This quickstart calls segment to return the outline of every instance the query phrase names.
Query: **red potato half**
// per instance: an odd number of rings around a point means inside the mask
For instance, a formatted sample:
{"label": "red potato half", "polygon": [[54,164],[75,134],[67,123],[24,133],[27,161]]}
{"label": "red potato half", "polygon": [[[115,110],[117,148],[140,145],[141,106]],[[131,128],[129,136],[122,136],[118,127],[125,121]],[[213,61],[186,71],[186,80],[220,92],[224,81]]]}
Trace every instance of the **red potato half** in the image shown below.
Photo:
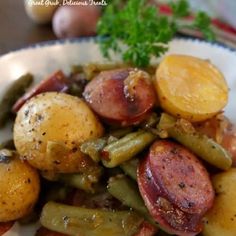
{"label": "red potato half", "polygon": [[86,6],[78,5],[71,6],[67,5],[58,8],[53,17],[52,24],[54,32],[58,38],[66,38],[86,36],[91,36],[96,34],[96,25],[100,17],[101,13],[101,8],[97,6],[91,5]]}
{"label": "red potato half", "polygon": [[141,194],[150,213],[163,229],[170,233],[185,236],[197,235],[202,229],[201,219],[205,212],[211,208],[214,200],[214,191],[207,173],[205,169],[198,161],[194,155],[181,146],[169,141],[156,141],[151,148],[148,156],[140,163],[138,170],[138,183]]}
{"label": "red potato half", "polygon": [[133,124],[137,124],[144,120],[147,116],[153,107],[156,101],[155,91],[154,91],[150,76],[145,72],[140,70],[134,69],[116,69],[102,72],[97,76],[87,85],[85,89],[84,94],[85,99],[89,105],[97,114],[110,123],[118,124],[124,126]]}

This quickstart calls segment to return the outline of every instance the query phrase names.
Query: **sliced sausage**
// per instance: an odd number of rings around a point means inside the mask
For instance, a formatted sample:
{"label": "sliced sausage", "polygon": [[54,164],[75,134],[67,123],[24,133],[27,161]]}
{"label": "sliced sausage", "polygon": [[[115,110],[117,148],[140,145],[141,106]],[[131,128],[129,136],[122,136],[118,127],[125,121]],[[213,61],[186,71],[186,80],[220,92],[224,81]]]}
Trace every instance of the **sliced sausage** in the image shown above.
{"label": "sliced sausage", "polygon": [[182,211],[167,200],[163,195],[160,190],[160,186],[157,185],[151,173],[149,164],[146,157],[144,160],[140,162],[137,175],[138,177],[138,184],[140,192],[148,209],[150,214],[153,218],[160,226],[164,230],[169,233],[184,236],[193,236],[198,234],[202,229],[202,225],[200,221],[200,216],[186,213]]}
{"label": "sliced sausage", "polygon": [[139,164],[138,171],[138,183],[141,194],[150,213],[159,224],[170,233],[174,233],[178,235],[187,235],[185,236],[195,235],[200,232],[202,228],[201,219],[204,214],[212,207],[214,198],[214,191],[207,172],[195,156],[183,147],[175,143],[168,141],[156,141],[152,146],[147,157]]}
{"label": "sliced sausage", "polygon": [[233,167],[236,167],[236,129],[235,125],[232,124],[229,119],[222,114],[220,114],[204,122],[195,125],[195,128],[199,131],[205,134],[216,141],[220,144],[231,154],[233,162]]}
{"label": "sliced sausage", "polygon": [[1,236],[9,230],[11,230],[9,229],[13,226],[14,222],[3,222],[5,223],[0,223],[0,236]]}
{"label": "sliced sausage", "polygon": [[155,92],[149,75],[145,72],[140,70],[134,69],[116,69],[102,72],[97,76],[87,85],[85,89],[84,94],[85,99],[89,105],[96,113],[107,121],[111,123],[119,124],[124,126],[139,123],[146,118],[147,115],[153,107],[156,101]]}
{"label": "sliced sausage", "polygon": [[14,105],[13,104],[12,110],[14,113],[18,112],[19,109],[23,106],[26,101],[35,96],[41,93],[46,92],[54,91],[57,92],[66,92],[69,88],[69,83],[64,74],[62,71],[57,71],[46,79],[34,87],[24,95],[20,98],[17,101]]}
{"label": "sliced sausage", "polygon": [[204,166],[200,162],[195,155],[194,155],[187,149],[180,145],[173,142],[162,140],[163,141],[158,141],[153,144],[150,150],[148,160],[150,163],[150,169],[156,181],[161,188],[161,190],[165,196],[167,196],[170,202],[175,204],[182,210],[187,213],[203,215],[213,204],[214,196],[214,191],[208,174]]}

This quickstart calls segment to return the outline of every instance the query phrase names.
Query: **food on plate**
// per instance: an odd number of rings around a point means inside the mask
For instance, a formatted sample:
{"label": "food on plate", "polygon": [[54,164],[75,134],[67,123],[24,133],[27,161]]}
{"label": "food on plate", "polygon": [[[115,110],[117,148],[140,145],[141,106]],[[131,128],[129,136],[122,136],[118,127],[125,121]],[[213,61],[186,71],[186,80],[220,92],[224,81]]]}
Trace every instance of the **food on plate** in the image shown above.
{"label": "food on plate", "polygon": [[195,125],[196,129],[205,134],[217,142],[225,148],[231,154],[233,163],[233,166],[236,167],[236,128],[229,120],[229,119],[222,114],[218,114],[220,115],[215,116],[210,119],[200,123],[196,124]]}
{"label": "food on plate", "polygon": [[148,209],[153,219],[159,223],[160,227],[171,234],[184,235],[195,235],[202,230],[201,217],[212,207],[214,198],[214,191],[208,174],[205,168],[191,152],[179,145],[170,141],[156,141],[151,147],[147,157],[142,160],[138,168],[138,183],[141,194]]}
{"label": "food on plate", "polygon": [[159,129],[166,132],[171,137],[175,139],[182,144],[188,148],[197,155],[214,166],[218,167],[218,168],[226,170],[230,168],[232,164],[232,157],[230,154],[229,150],[224,148],[212,139],[207,137],[205,132],[200,133],[196,131],[189,121],[182,119],[178,120],[171,116],[167,114],[163,113],[161,116],[158,126]]}
{"label": "food on plate", "polygon": [[205,120],[212,117],[224,108],[228,100],[228,88],[224,77],[220,71],[208,61],[193,57],[181,55],[169,55],[161,62],[156,72],[155,86],[157,90],[158,97],[162,108],[169,113],[177,117],[181,117],[193,122]]}
{"label": "food on plate", "polygon": [[89,139],[98,138],[103,135],[103,127],[97,118],[86,104],[86,103],[79,98],[63,93],[49,92],[37,95],[27,102],[19,111],[17,115],[14,127],[14,140],[16,148],[19,154],[29,162],[33,166],[41,170],[46,170],[66,173],[71,172],[83,172],[97,167],[88,156],[83,155],[80,150],[80,144]]}
{"label": "food on plate", "polygon": [[225,172],[217,174],[212,178],[212,182],[216,192],[216,196],[213,207],[206,215],[204,219],[204,229],[202,233],[203,236],[223,236],[221,235],[228,236],[234,236],[236,231],[236,223],[235,219],[236,219],[235,205],[236,193],[235,189],[236,175],[236,169],[233,168]]}
{"label": "food on plate", "polygon": [[143,131],[139,130],[141,131],[134,132],[129,134],[118,140],[111,143],[104,147],[102,151],[101,150],[101,154],[103,165],[109,168],[113,168],[130,159],[143,150],[149,145],[152,143],[156,136],[151,133]]}
{"label": "food on plate", "polygon": [[[227,226],[231,214],[236,208],[228,209],[229,203],[236,192],[234,185],[234,169],[231,169],[234,156],[235,127],[223,116],[223,109],[227,102],[228,94],[227,84],[219,71],[207,61],[189,56],[169,55],[153,71],[153,66],[148,68],[134,68],[127,64],[84,65],[74,67],[70,75],[65,75],[62,71],[58,71],[28,90],[22,97],[11,102],[16,118],[14,123],[13,136],[14,146],[11,141],[1,145],[2,152],[15,153],[9,163],[1,156],[0,163],[0,176],[2,168],[6,171],[8,165],[16,164],[29,168],[38,178],[38,170],[41,178],[42,194],[38,201],[41,227],[36,235],[117,236],[148,236],[176,234],[180,236],[211,235],[207,232],[218,232],[223,234],[223,226],[219,224],[219,217],[214,212],[220,212],[228,218],[224,221]],[[11,221],[30,214],[38,198],[39,181],[33,185],[37,189],[28,194],[26,187],[22,195],[27,193],[25,205],[30,198],[32,202],[28,210],[21,211],[22,215],[16,215],[6,213],[0,221]],[[173,94],[169,93],[166,84],[178,91],[178,95],[189,97],[188,104],[182,103],[181,97],[173,98]],[[17,181],[21,181],[22,170],[6,172],[12,182],[17,177]],[[235,235],[234,223],[227,228],[229,235]],[[1,184],[9,187],[9,181],[5,183],[5,178],[1,178]],[[220,193],[221,186],[227,194]],[[9,209],[14,213],[16,208]],[[163,93],[166,98],[163,103]],[[196,65],[202,69],[195,69]],[[210,223],[206,224],[206,218]]]}
{"label": "food on plate", "polygon": [[27,88],[30,86],[33,81],[33,76],[30,74],[25,74],[18,79],[6,90],[0,103],[0,111],[1,109],[0,118],[0,127],[2,127],[6,124],[9,119],[11,115],[11,109],[15,101],[25,93]]}
{"label": "food on plate", "polygon": [[31,212],[39,197],[40,185],[39,174],[38,176],[37,170],[32,167],[24,161],[20,160],[17,153],[4,149],[0,150],[0,187],[0,222],[6,222],[19,219],[25,216]]}
{"label": "food on plate", "polygon": [[13,106],[12,109],[13,112],[18,112],[20,108],[24,105],[24,103],[32,97],[44,92],[54,91],[61,92],[66,92],[69,88],[69,82],[66,78],[62,71],[57,71],[51,75],[46,79],[42,80],[39,84],[31,89],[17,100]]}
{"label": "food on plate", "polygon": [[128,210],[126,211],[111,211],[96,209],[92,209],[77,207],[70,206],[49,202],[44,206],[43,211],[41,217],[41,222],[43,226],[48,228],[52,230],[59,231],[71,235],[78,235],[91,236],[89,235],[100,236],[104,235],[111,236],[118,236],[122,235],[127,236],[133,236],[139,229],[144,219],[136,213]]}
{"label": "food on plate", "polygon": [[156,97],[149,74],[141,70],[135,69],[120,69],[116,70],[111,70],[102,72],[91,81],[85,88],[84,92],[84,96],[86,101],[90,106],[99,116],[103,118],[108,122],[112,122],[120,124],[124,126],[132,124],[137,124],[146,118],[149,113],[155,104]]}

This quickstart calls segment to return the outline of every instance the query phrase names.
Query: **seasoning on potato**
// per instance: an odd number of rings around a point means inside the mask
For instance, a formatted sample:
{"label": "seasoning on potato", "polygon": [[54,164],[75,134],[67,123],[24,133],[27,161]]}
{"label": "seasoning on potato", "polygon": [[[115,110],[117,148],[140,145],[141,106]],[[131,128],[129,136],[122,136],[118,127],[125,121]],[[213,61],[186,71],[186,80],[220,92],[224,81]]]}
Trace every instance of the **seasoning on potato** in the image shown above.
{"label": "seasoning on potato", "polygon": [[207,214],[204,220],[204,228],[202,234],[204,236],[235,236],[236,234],[236,186],[236,168],[232,168],[226,172],[219,173],[213,177],[212,181],[216,192],[216,196],[213,207]]}
{"label": "seasoning on potato", "polygon": [[5,222],[9,221],[16,220],[29,214],[38,199],[40,189],[40,185],[39,176],[35,169],[25,162],[21,161],[16,153],[9,157],[9,151],[4,149],[0,150],[0,206],[0,222]]}
{"label": "seasoning on potato", "polygon": [[182,55],[169,55],[164,58],[156,72],[155,84],[161,106],[163,109],[174,116],[184,118],[192,122],[202,121],[212,117],[220,111],[226,106],[228,99],[228,88],[223,75],[215,66],[208,61],[190,56]]}
{"label": "seasoning on potato", "polygon": [[91,110],[81,99],[64,93],[48,92],[36,96],[29,100],[19,111],[17,115],[14,127],[14,140],[16,148],[20,155],[28,161],[33,166],[41,170],[46,170],[64,173],[79,172],[88,171],[89,168],[97,168],[94,162],[80,151],[80,144],[90,139],[102,137],[103,133],[103,127]]}

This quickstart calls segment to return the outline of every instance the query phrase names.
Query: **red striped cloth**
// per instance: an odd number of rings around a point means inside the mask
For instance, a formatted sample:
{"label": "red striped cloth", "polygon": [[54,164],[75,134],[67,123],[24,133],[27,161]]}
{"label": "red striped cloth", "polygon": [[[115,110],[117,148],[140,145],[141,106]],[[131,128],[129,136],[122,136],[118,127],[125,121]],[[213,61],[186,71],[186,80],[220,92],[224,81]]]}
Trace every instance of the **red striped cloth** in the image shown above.
{"label": "red striped cloth", "polygon": [[[228,45],[228,46],[236,48],[236,29],[232,27],[226,23],[221,21],[218,19],[212,19],[213,30],[216,36],[216,40],[221,43]],[[168,5],[159,4],[158,7],[161,14],[167,15],[171,15],[173,13]],[[190,36],[200,37],[201,39],[202,35],[199,32],[195,30],[185,29],[183,31],[183,29],[179,32]],[[194,15],[191,15],[191,16],[184,18],[186,19],[181,20],[181,23],[185,23],[187,24],[194,20]]]}

